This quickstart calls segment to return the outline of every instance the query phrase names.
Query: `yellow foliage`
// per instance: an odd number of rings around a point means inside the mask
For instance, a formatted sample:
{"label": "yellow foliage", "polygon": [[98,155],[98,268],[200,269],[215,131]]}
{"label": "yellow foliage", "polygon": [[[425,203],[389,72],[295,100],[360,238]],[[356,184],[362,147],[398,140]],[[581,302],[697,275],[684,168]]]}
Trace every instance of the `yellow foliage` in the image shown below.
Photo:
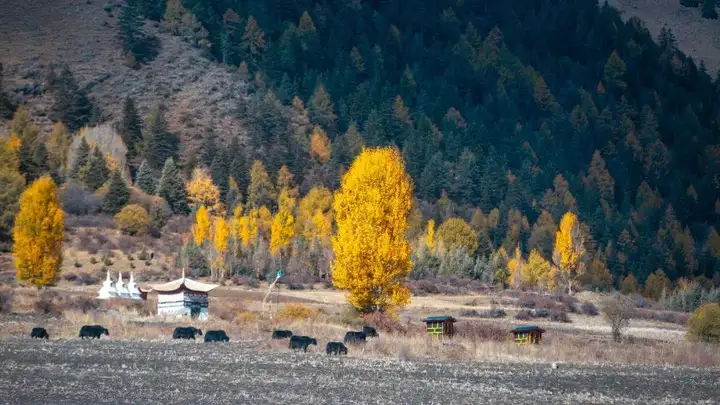
{"label": "yellow foliage", "polygon": [[285,305],[278,311],[277,315],[277,319],[286,322],[301,321],[306,320],[313,319],[319,314],[311,308],[310,308],[301,304],[294,304],[290,303]]}
{"label": "yellow foliage", "polygon": [[337,232],[332,241],[335,257],[333,265],[333,284],[339,289],[349,291],[348,302],[362,312],[385,311],[392,308],[406,305],[410,299],[409,289],[401,283],[411,270],[410,247],[405,237],[408,216],[412,205],[412,182],[405,169],[402,157],[397,149],[387,147],[365,150],[358,156],[342,179],[341,188],[335,194],[333,207],[336,214]]}
{"label": "yellow foliage", "polygon": [[331,191],[324,187],[320,186],[315,186],[300,200],[296,214],[297,215],[296,226],[296,233],[304,235],[310,241],[312,236],[306,236],[313,234],[312,227],[312,219],[318,210],[329,216],[332,205],[332,195]]}
{"label": "yellow foliage", "polygon": [[257,320],[257,315],[251,312],[247,311],[240,311],[236,316],[235,321],[236,323],[243,324],[251,324],[256,322]]}
{"label": "yellow foliage", "polygon": [[18,136],[11,135],[7,142],[4,138],[0,138],[0,168],[4,169],[19,170],[19,152],[22,142]]}
{"label": "yellow foliage", "polygon": [[472,255],[478,247],[478,238],[477,234],[468,223],[461,218],[449,218],[441,224],[437,231],[437,239],[442,244],[442,248],[449,250],[464,249],[468,254]]}
{"label": "yellow foliage", "polygon": [[58,122],[52,126],[52,132],[46,144],[49,161],[49,166],[54,169],[63,169],[66,167],[69,149],[70,139],[67,127],[62,122]]}
{"label": "yellow foliage", "polygon": [[238,220],[237,227],[237,232],[236,237],[241,243],[243,247],[249,247],[252,242],[256,239],[258,233],[257,220],[253,217],[247,215],[242,217]]}
{"label": "yellow foliage", "polygon": [[315,126],[312,133],[310,141],[310,157],[317,159],[319,162],[324,163],[330,160],[331,147],[330,142],[327,135],[319,126]]}
{"label": "yellow foliage", "polygon": [[227,251],[230,232],[230,228],[227,223],[224,217],[214,217],[213,238],[213,243],[215,250],[217,254],[217,266],[224,266],[224,257]]}
{"label": "yellow foliage", "polygon": [[513,258],[508,262],[507,266],[509,273],[506,283],[514,288],[519,288],[521,284],[523,284],[522,274],[525,270],[524,269],[526,264],[522,256],[520,249],[516,247]]}
{"label": "yellow foliage", "polygon": [[193,172],[190,182],[186,185],[187,197],[192,208],[196,209],[201,205],[209,208],[215,214],[220,214],[220,192],[205,169],[195,168]]}
{"label": "yellow foliage", "polygon": [[716,343],[720,343],[720,303],[711,302],[703,305],[694,312],[687,323],[688,333],[693,339],[705,342]]}
{"label": "yellow foliage", "polygon": [[287,248],[290,244],[294,235],[294,218],[291,211],[294,204],[294,200],[288,196],[287,190],[283,190],[280,195],[279,202],[278,212],[272,220],[271,230],[270,249],[272,255],[277,256],[281,249]]}
{"label": "yellow foliage", "polygon": [[558,277],[568,288],[570,294],[572,291],[572,285],[575,279],[582,273],[583,269],[580,261],[585,254],[585,250],[583,244],[583,237],[580,228],[580,224],[576,215],[571,212],[567,212],[562,218],[560,223],[560,227],[556,234],[555,246],[553,253],[553,261],[557,267]]}
{"label": "yellow foliage", "polygon": [[147,233],[149,222],[149,216],[145,208],[137,204],[131,204],[122,208],[122,209],[114,218],[119,227],[124,233],[135,236],[142,236]]}
{"label": "yellow foliage", "polygon": [[332,224],[331,219],[328,218],[328,215],[323,214],[320,210],[317,210],[311,221],[312,231],[310,235],[304,235],[309,240],[316,239],[324,247],[329,247],[332,233]]}
{"label": "yellow foliage", "polygon": [[425,243],[428,248],[433,249],[435,245],[434,240],[435,228],[434,230],[435,223],[436,222],[432,219],[428,221],[427,232],[426,236],[425,237]]}
{"label": "yellow foliage", "polygon": [[267,207],[263,205],[258,209],[251,211],[251,215],[255,215],[255,218],[258,230],[262,235],[266,237],[270,234],[273,217],[270,211]]}
{"label": "yellow foliage", "polygon": [[193,226],[192,231],[194,241],[197,246],[202,246],[205,241],[209,239],[210,227],[211,226],[208,212],[205,206],[203,204],[196,213],[196,222]]}
{"label": "yellow foliage", "polygon": [[533,249],[530,254],[528,261],[522,269],[521,276],[522,284],[529,286],[537,286],[549,290],[555,288],[555,276],[553,268],[550,262],[543,257],[538,250]]}
{"label": "yellow foliage", "polygon": [[13,235],[13,252],[18,280],[39,286],[49,285],[53,283],[62,262],[62,244],[64,237],[64,224],[63,213],[59,206],[56,185],[48,175],[37,180],[24,191],[20,198],[20,208],[15,220]]}

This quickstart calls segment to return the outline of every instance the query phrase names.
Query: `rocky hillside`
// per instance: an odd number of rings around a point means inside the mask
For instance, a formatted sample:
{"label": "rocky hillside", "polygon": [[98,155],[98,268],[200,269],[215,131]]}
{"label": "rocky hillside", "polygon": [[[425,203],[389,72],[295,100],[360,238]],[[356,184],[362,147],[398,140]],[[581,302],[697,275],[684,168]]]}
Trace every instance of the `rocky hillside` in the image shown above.
{"label": "rocky hillside", "polygon": [[[108,12],[111,2],[105,4],[97,0],[3,0],[0,4],[0,60],[5,66],[5,87],[17,101],[27,104],[33,116],[39,118],[44,126],[51,124],[45,117],[51,99],[41,93],[43,78],[51,63],[64,62],[69,65],[82,85],[86,85],[106,116],[111,120],[119,119],[123,98],[131,95],[138,103],[141,114],[148,115],[153,104],[162,103],[167,106],[170,129],[188,140],[196,139],[206,133],[211,126],[219,135],[242,134],[243,129],[233,113],[238,99],[243,93],[243,84],[226,69],[204,57],[201,50],[193,48],[181,39],[162,32],[160,28],[149,23],[144,29],[160,38],[161,47],[158,58],[136,71],[123,65],[124,58],[116,37],[117,10]],[[7,132],[7,127],[0,127],[0,134]]]}

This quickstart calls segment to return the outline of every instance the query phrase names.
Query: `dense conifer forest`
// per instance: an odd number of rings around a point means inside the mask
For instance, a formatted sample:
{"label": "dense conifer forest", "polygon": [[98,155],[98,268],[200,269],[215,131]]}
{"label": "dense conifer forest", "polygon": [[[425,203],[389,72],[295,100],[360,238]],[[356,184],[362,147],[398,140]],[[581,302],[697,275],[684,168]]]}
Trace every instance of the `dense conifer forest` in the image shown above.
{"label": "dense conifer forest", "polygon": [[[205,50],[210,57],[236,71],[237,78],[248,82],[248,96],[236,108],[248,131],[249,139],[225,139],[208,132],[196,153],[180,153],[179,139],[168,131],[162,106],[144,123],[128,98],[119,130],[127,146],[130,171],[137,188],[166,199],[176,214],[190,213],[182,183],[196,167],[206,169],[229,217],[235,205],[273,211],[282,210],[277,194],[308,195],[338,188],[341,176],[363,147],[396,146],[401,152],[416,192],[408,235],[414,241],[427,234],[428,219],[440,225],[437,237],[449,241],[448,234],[468,234],[473,241],[461,245],[462,255],[439,257],[420,247],[414,251],[412,278],[449,273],[450,262],[466,276],[506,282],[497,258],[502,255],[507,262],[535,251],[551,261],[556,231],[565,212],[577,213],[586,251],[583,284],[594,289],[624,288],[651,279],[720,281],[720,80],[678,50],[670,30],[653,39],[638,20],[622,21],[616,10],[594,0],[520,0],[510,3],[485,0],[268,0],[128,0],[119,15],[118,37],[131,67],[139,68],[156,53],[157,41],[139,28],[145,19],[155,20],[172,33]],[[72,131],[98,119],[90,98],[77,88],[70,72],[64,71],[50,82],[59,99],[55,114]],[[103,172],[112,189],[120,177]],[[101,206],[113,214],[122,206],[108,203]],[[309,203],[306,221],[320,207]],[[81,158],[94,160],[88,145]],[[327,258],[309,258],[305,263],[325,262]],[[33,164],[26,176],[37,177]],[[453,225],[456,216],[465,223]]]}

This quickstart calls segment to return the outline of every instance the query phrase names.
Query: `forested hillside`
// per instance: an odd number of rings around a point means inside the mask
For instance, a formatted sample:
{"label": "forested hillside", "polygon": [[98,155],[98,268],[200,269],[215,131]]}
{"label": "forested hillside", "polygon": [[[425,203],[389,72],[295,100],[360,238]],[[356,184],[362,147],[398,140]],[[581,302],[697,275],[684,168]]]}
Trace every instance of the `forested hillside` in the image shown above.
{"label": "forested hillside", "polygon": [[[568,211],[577,213],[586,251],[583,284],[593,289],[619,288],[631,273],[641,284],[659,269],[672,280],[705,277],[720,285],[720,127],[720,83],[678,50],[672,33],[666,29],[655,39],[635,20],[624,23],[615,9],[592,0],[519,0],[514,2],[443,0],[244,0],[177,0],[146,2],[129,0],[119,13],[118,38],[131,66],[139,70],[154,57],[153,41],[139,28],[144,18],[158,20],[164,29],[182,37],[250,83],[248,97],[241,97],[236,110],[250,139],[218,137],[208,132],[198,153],[185,153],[178,163],[188,181],[193,167],[205,168],[220,194],[216,213],[232,214],[235,205],[254,210],[255,219],[270,218],[271,212],[295,209],[282,198],[305,196],[297,209],[296,234],[302,239],[305,220],[312,232],[332,218],[329,200],[343,173],[364,146],[396,145],[401,151],[414,184],[416,200],[408,235],[414,242],[427,235],[427,220],[440,224],[437,237],[462,251],[428,252],[427,241],[416,244],[412,277],[453,274],[506,282],[507,275],[496,258],[511,262],[534,253],[551,261],[560,218]],[[120,126],[138,188],[167,199],[176,214],[188,212],[187,202],[166,182],[181,171],[165,158],[179,159],[177,140],[168,133],[162,107],[143,125],[130,99]],[[308,253],[294,265],[319,267],[314,275],[323,276],[331,255]],[[195,171],[193,184],[203,183],[202,171]],[[190,190],[190,208],[200,206]],[[469,235],[469,241],[447,235]],[[293,253],[303,245],[295,242]]]}

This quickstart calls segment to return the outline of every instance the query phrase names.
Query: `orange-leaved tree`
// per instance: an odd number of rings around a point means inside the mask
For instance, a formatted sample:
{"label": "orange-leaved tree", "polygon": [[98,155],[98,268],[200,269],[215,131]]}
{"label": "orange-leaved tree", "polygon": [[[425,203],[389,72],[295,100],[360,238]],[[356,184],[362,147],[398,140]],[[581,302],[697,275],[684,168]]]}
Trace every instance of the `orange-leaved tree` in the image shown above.
{"label": "orange-leaved tree", "polygon": [[333,206],[336,214],[337,233],[332,240],[335,258],[332,268],[333,283],[338,289],[349,291],[348,302],[363,313],[390,310],[395,307],[404,306],[410,301],[410,291],[401,281],[411,272],[410,246],[406,239],[407,222],[412,203],[412,182],[405,169],[401,154],[397,149],[387,147],[363,150],[342,178],[341,187],[335,194]]}
{"label": "orange-leaved tree", "polygon": [[584,242],[580,227],[580,223],[576,215],[570,211],[563,215],[561,220],[559,229],[556,234],[555,246],[553,253],[553,261],[557,269],[558,278],[563,284],[567,285],[568,293],[572,294],[572,285],[577,277],[582,274],[583,266],[581,261],[585,253]]}
{"label": "orange-leaved tree", "polygon": [[22,194],[20,198],[20,208],[15,220],[13,235],[14,244],[13,249],[17,280],[38,286],[45,286],[53,284],[57,273],[62,263],[62,244],[64,237],[64,224],[63,213],[59,205],[56,185],[50,176],[43,176],[31,184]]}

